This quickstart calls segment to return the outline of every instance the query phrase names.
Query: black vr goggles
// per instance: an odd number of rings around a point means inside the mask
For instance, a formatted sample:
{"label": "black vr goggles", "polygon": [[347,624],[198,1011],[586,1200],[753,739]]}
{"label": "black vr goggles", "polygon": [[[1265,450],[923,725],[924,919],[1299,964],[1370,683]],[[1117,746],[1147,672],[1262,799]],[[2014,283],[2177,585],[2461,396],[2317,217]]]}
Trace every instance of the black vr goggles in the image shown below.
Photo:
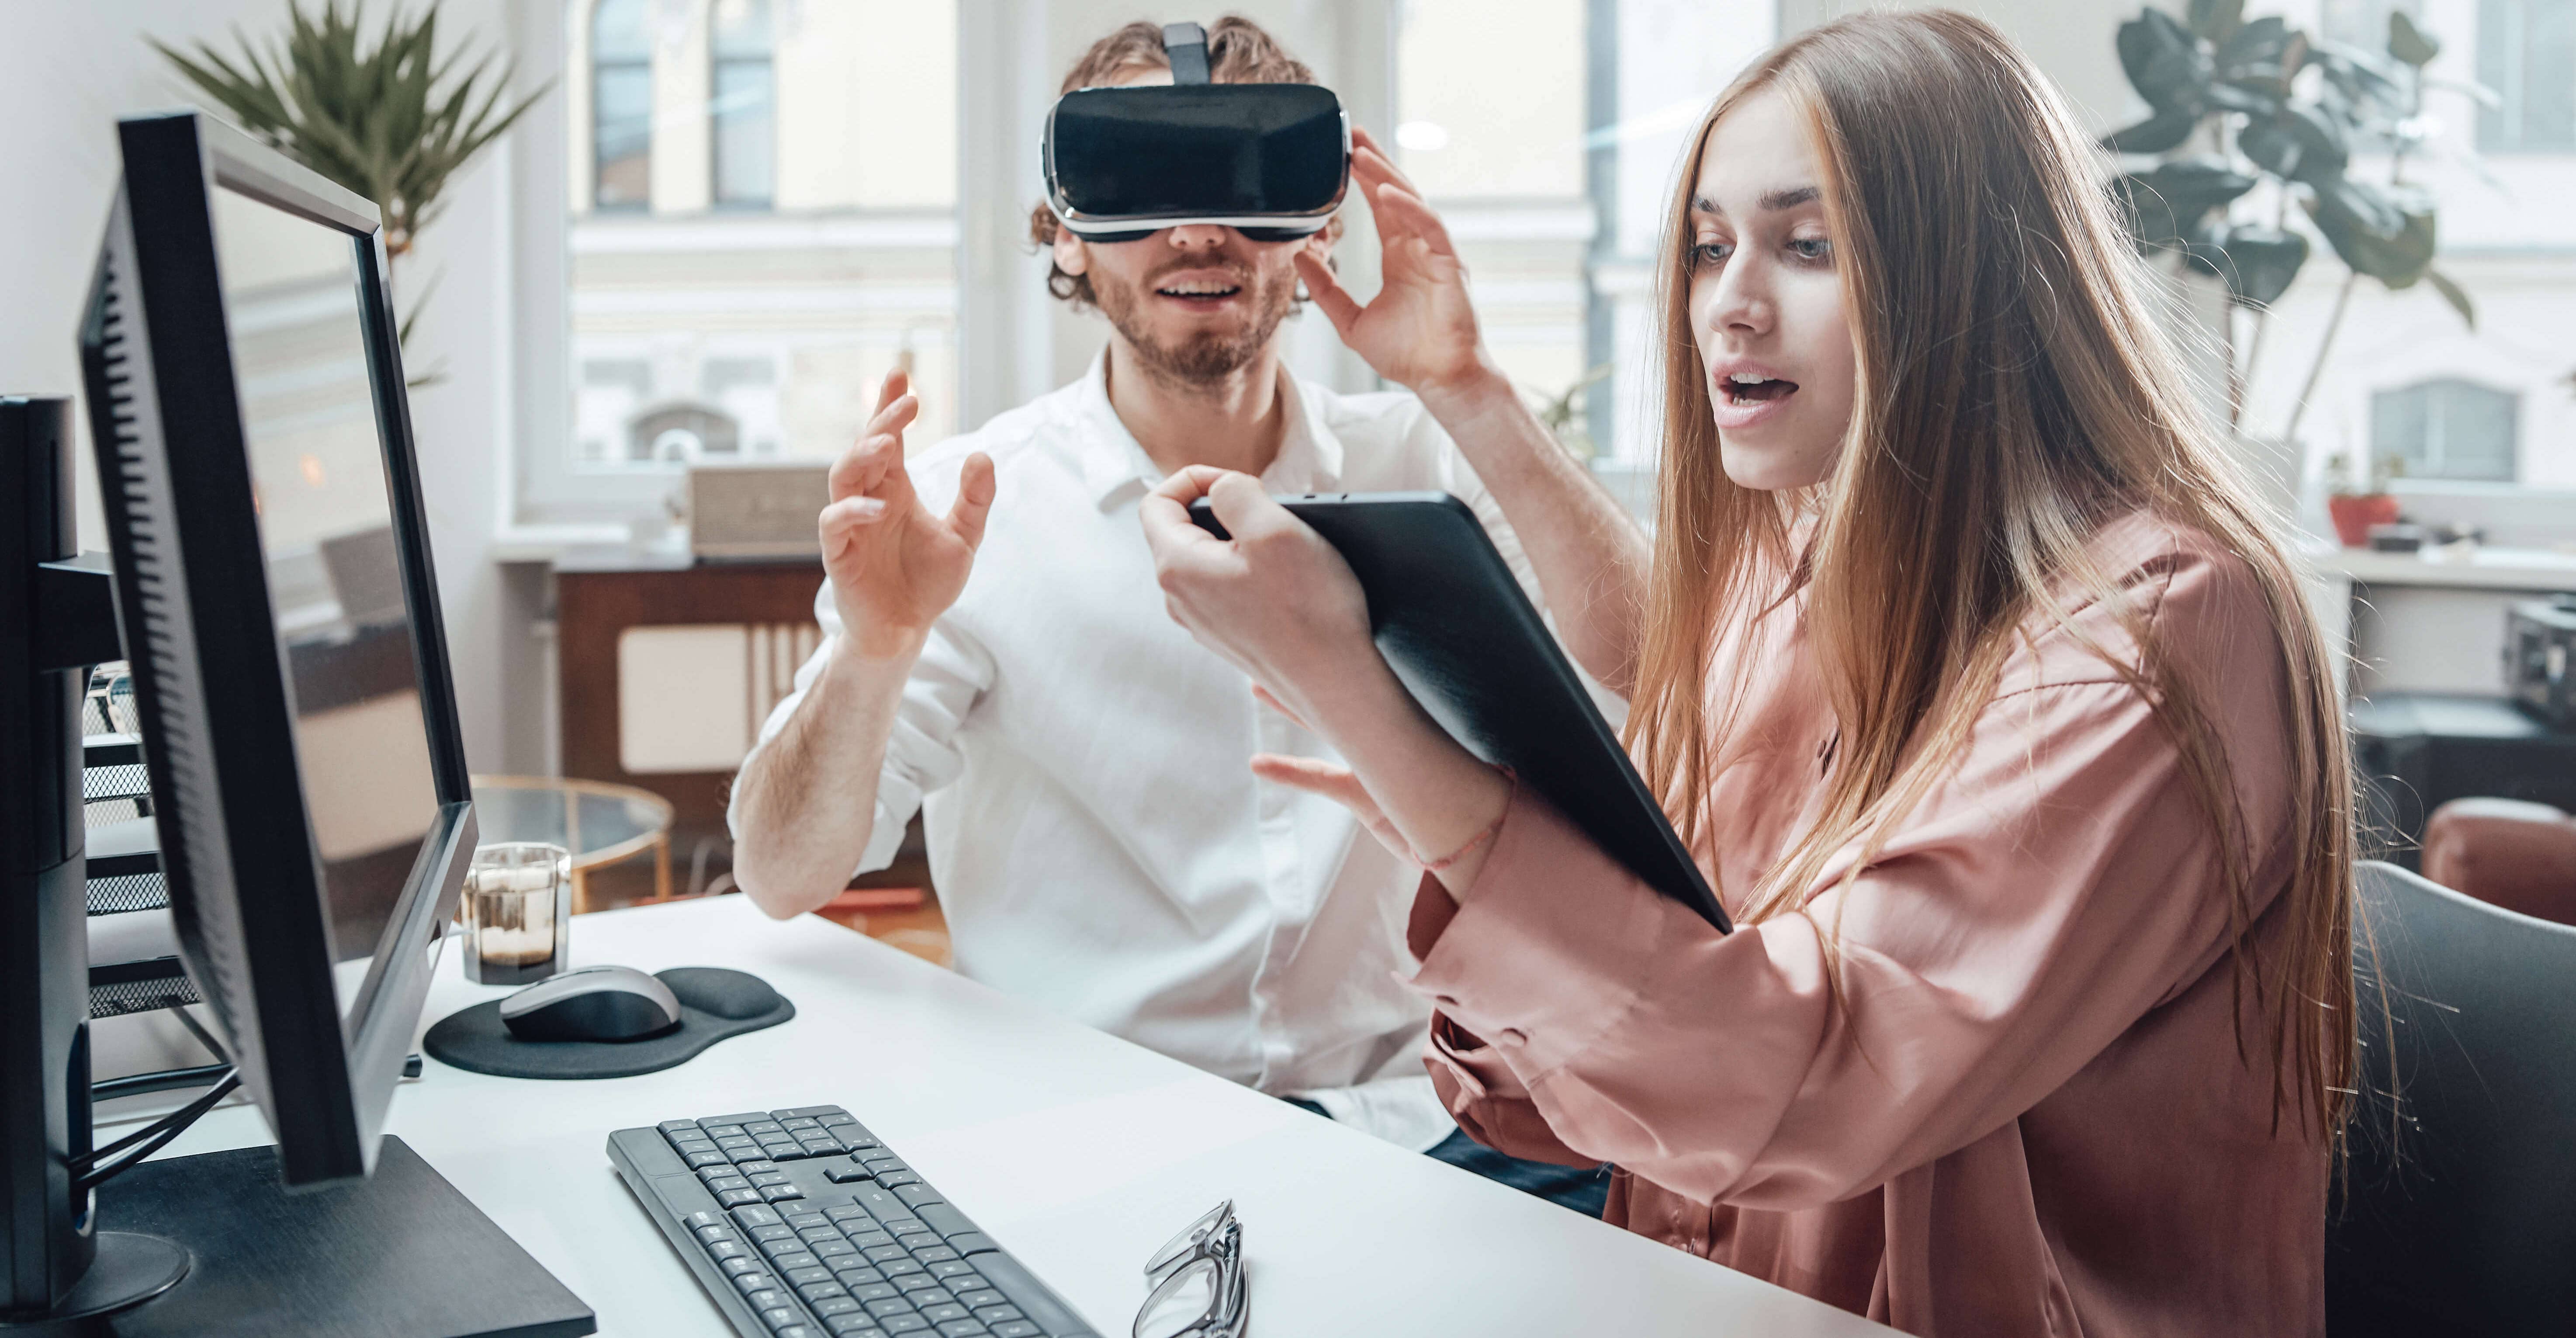
{"label": "black vr goggles", "polygon": [[1324,229],[1346,190],[1350,142],[1347,119],[1334,93],[1316,85],[1287,83],[1211,84],[1206,39],[1200,24],[1167,25],[1163,39],[1175,80],[1171,86],[1085,88],[1064,95],[1048,115],[1043,150],[1048,205],[1063,227],[1089,242],[1141,241],[1162,229],[1189,224],[1228,226],[1252,241],[1286,241]]}

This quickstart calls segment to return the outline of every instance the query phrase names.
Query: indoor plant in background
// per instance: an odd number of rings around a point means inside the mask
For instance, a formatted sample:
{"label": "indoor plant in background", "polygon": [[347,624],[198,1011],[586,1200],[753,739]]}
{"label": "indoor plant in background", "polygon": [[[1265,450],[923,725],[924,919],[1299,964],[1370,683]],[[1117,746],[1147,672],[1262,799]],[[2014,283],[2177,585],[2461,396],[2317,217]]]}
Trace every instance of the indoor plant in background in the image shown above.
{"label": "indoor plant in background", "polygon": [[[547,85],[503,108],[515,71],[514,60],[491,79],[494,54],[487,51],[467,63],[468,50],[453,50],[440,59],[436,43],[437,5],[429,3],[412,20],[395,7],[370,46],[365,40],[362,2],[343,13],[337,0],[325,0],[317,17],[287,0],[288,32],[264,52],[236,29],[239,54],[231,59],[202,42],[191,57],[153,39],[151,44],[239,125],[327,178],[375,202],[383,218],[389,288],[422,229],[442,210],[444,188],[546,91]],[[400,333],[407,346],[434,277],[400,320]],[[439,379],[434,367],[412,376],[414,387]]]}
{"label": "indoor plant in background", "polygon": [[2329,517],[2341,545],[2352,549],[2369,545],[2372,527],[2394,523],[2401,519],[2397,499],[2389,492],[2389,484],[2400,471],[2394,457],[2380,457],[2372,460],[2368,469],[2366,489],[2357,482],[2349,454],[2339,452],[2328,459],[2326,469]]}
{"label": "indoor plant in background", "polygon": [[[2391,11],[2384,54],[2318,39],[2275,16],[2246,20],[2242,0],[2191,0],[2181,20],[2151,6],[2120,28],[2116,41],[2125,74],[2152,111],[2147,119],[2105,137],[2104,146],[2132,161],[2116,185],[2140,250],[2225,283],[2228,302],[2222,325],[2231,424],[2242,430],[2246,385],[2262,353],[2272,305],[2290,286],[2320,237],[2348,269],[2330,317],[2281,435],[2297,462],[2298,426],[2329,357],[2355,286],[2366,276],[2393,291],[2428,282],[2474,329],[2475,309],[2464,288],[2435,269],[2437,207],[2429,192],[2405,179],[2409,157],[2425,152],[2436,128],[2421,111],[2426,86],[2452,87],[2488,101],[2495,95],[2476,86],[2449,84],[2424,73],[2440,46],[2402,11]],[[2363,153],[2385,154],[2385,168],[2350,174]]]}

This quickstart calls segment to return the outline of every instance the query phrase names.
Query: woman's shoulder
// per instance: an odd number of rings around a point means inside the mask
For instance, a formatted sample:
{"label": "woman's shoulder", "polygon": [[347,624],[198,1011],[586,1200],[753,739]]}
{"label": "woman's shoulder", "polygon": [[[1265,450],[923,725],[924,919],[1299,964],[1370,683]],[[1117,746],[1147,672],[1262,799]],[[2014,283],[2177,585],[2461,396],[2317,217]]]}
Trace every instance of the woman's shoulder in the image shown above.
{"label": "woman's shoulder", "polygon": [[2278,675],[2281,616],[2253,563],[2204,529],[2144,509],[2113,518],[2098,529],[2083,551],[2090,571],[2066,574],[2059,583],[2060,604],[2024,623],[2023,644],[2006,662],[1998,693],[2086,683],[2154,681],[2139,640],[2143,637],[2163,666],[2222,684],[2268,682]]}

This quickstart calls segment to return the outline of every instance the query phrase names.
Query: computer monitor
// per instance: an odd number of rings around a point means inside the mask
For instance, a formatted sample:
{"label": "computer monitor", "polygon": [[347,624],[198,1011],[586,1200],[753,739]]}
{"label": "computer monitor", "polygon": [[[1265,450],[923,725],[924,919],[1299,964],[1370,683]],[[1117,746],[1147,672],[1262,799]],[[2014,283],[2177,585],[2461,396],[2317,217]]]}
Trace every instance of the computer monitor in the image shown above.
{"label": "computer monitor", "polygon": [[477,834],[428,542],[378,212],[373,205],[213,118],[180,112],[120,122],[123,167],[81,335],[93,437],[174,925],[189,972],[219,1021],[242,1083],[275,1130],[283,1182],[307,1187],[366,1176]]}

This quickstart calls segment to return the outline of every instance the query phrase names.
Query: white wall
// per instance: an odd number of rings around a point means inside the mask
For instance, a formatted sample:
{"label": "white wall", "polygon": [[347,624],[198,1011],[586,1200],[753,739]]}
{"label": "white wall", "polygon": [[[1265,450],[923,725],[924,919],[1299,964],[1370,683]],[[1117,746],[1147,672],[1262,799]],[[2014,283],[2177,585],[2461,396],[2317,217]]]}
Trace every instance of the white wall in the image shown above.
{"label": "white wall", "polygon": [[[202,37],[229,50],[233,25],[262,36],[283,29],[284,0],[0,0],[10,75],[0,79],[0,333],[0,390],[79,396],[76,323],[118,172],[113,122],[118,116],[192,103],[192,91],[144,41],[146,34],[183,50]],[[500,577],[485,556],[493,526],[493,479],[503,448],[504,249],[499,174],[489,161],[450,183],[448,210],[424,235],[408,275],[445,274],[413,345],[415,367],[445,363],[448,379],[411,397],[469,764],[497,771],[521,756],[503,728]],[[448,39],[498,32],[502,0],[444,0],[440,32]],[[92,550],[106,547],[82,420],[82,543]]]}

